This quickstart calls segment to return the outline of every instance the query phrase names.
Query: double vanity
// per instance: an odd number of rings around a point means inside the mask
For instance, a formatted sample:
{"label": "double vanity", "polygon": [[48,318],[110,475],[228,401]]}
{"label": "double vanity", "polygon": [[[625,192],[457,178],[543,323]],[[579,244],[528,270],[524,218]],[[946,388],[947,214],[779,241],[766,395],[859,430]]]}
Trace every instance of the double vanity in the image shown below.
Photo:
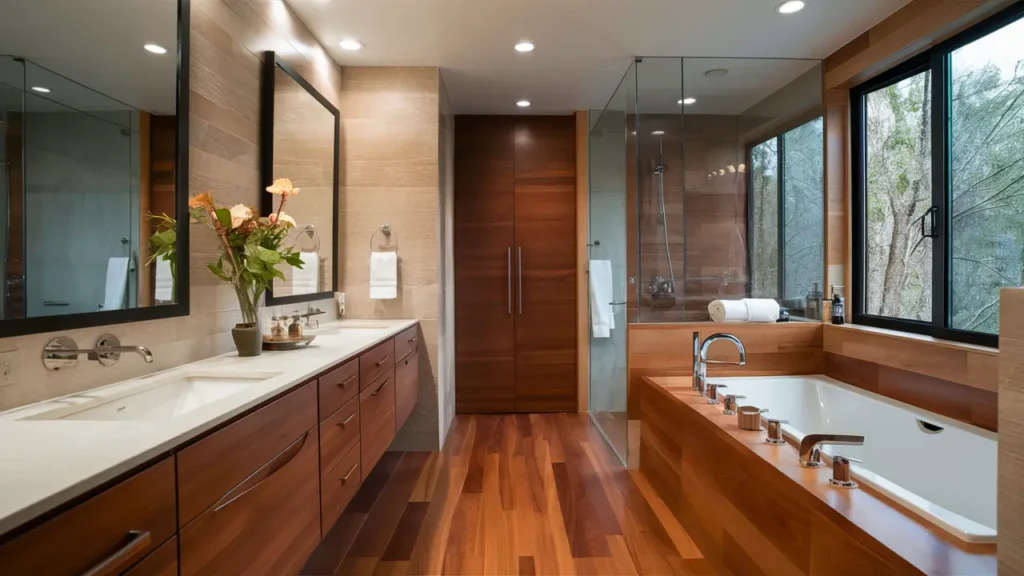
{"label": "double vanity", "polygon": [[295,573],[341,514],[412,412],[416,402],[419,374],[419,326],[412,320],[353,320],[333,323],[316,330],[317,340],[307,349],[242,358],[232,354],[0,414],[0,565],[11,574],[166,575],[212,573]]}

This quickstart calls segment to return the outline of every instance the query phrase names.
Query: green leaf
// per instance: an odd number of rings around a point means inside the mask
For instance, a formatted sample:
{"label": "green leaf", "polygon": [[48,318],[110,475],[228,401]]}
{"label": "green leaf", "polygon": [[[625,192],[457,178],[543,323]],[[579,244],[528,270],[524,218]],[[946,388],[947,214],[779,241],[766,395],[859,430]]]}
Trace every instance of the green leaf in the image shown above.
{"label": "green leaf", "polygon": [[229,208],[217,208],[215,212],[219,222],[223,226],[230,229],[231,225],[231,216]]}
{"label": "green leaf", "polygon": [[217,262],[213,263],[208,263],[207,267],[213,274],[226,281],[231,281],[230,276],[226,274],[223,270],[223,263],[222,258],[218,258]]}
{"label": "green leaf", "polygon": [[274,250],[272,250],[259,246],[256,250],[257,257],[267,264],[272,265],[279,263],[282,257],[280,253]]}

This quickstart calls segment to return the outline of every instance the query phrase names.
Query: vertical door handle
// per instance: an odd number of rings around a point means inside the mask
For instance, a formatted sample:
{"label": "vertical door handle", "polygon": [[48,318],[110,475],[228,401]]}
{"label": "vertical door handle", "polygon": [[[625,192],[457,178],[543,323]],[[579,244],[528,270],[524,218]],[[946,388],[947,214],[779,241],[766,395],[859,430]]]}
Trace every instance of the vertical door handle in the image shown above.
{"label": "vertical door handle", "polygon": [[512,262],[512,248],[508,246],[507,253],[507,292],[508,314],[512,316]]}
{"label": "vertical door handle", "polygon": [[517,260],[518,268],[518,312],[521,316],[523,312],[522,295],[522,250],[521,245],[518,249],[518,256]]}

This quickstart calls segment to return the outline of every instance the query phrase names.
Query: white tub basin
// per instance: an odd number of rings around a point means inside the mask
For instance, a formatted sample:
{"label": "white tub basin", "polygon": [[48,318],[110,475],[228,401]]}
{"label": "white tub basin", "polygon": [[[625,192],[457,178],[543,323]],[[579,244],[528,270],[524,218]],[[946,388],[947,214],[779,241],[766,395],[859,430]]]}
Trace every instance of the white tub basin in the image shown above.
{"label": "white tub basin", "polygon": [[241,391],[259,382],[278,376],[279,372],[260,372],[228,373],[212,371],[192,371],[184,373],[170,374],[162,378],[158,377],[144,379],[136,386],[129,386],[108,395],[102,390],[63,398],[54,402],[58,407],[24,418],[26,420],[85,420],[108,421],[156,421],[173,419],[201,407]]}

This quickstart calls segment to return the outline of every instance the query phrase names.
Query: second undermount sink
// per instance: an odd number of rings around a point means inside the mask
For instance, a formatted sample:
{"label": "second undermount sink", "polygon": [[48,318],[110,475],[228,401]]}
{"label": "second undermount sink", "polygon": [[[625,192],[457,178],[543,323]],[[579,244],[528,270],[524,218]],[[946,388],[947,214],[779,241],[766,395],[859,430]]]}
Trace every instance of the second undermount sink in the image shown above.
{"label": "second undermount sink", "polygon": [[99,391],[71,396],[55,401],[60,407],[24,418],[28,420],[83,420],[106,421],[160,421],[173,419],[196,409],[234,394],[262,381],[278,376],[281,372],[227,372],[196,370],[144,379],[137,385],[106,395]]}

